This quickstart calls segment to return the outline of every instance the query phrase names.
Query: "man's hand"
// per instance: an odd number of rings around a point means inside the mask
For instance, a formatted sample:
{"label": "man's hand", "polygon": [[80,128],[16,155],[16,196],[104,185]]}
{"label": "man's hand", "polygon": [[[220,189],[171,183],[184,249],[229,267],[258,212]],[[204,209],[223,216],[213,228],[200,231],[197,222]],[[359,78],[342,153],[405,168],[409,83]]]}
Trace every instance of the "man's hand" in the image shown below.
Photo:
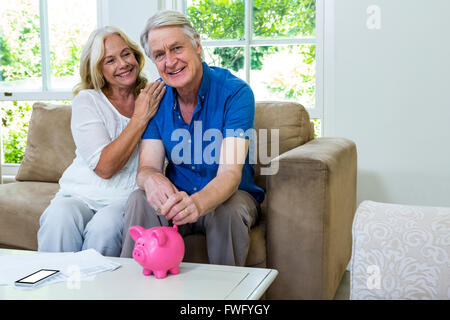
{"label": "man's hand", "polygon": [[167,200],[161,208],[161,214],[165,216],[168,221],[172,219],[174,224],[178,225],[182,225],[188,223],[193,223],[197,221],[202,215],[197,204],[192,196],[189,196],[186,192],[182,191],[171,194]]}
{"label": "man's hand", "polygon": [[161,212],[164,205],[170,197],[179,192],[169,179],[162,174],[155,172],[150,175],[147,179],[144,184],[144,188],[148,202],[152,207],[154,209]]}

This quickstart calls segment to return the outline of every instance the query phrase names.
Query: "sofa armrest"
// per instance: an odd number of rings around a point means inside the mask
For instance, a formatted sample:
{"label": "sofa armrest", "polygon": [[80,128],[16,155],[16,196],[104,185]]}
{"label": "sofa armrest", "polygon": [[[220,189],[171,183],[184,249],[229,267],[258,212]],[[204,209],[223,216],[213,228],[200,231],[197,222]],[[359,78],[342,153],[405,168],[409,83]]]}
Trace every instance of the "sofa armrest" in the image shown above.
{"label": "sofa armrest", "polygon": [[273,159],[273,167],[278,166],[278,173],[267,176],[267,251],[268,267],[278,269],[279,275],[268,291],[268,299],[286,298],[291,299],[332,299],[341,279],[351,255],[351,229],[356,206],[357,153],[355,143],[344,138],[325,137],[312,140]]}

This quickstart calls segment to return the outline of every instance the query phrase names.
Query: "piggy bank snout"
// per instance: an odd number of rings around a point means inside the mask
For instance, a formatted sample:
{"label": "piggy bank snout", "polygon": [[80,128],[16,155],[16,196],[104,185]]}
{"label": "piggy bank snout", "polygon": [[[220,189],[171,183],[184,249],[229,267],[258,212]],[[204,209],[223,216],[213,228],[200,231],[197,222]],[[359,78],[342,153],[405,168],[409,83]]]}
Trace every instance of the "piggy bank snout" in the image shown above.
{"label": "piggy bank snout", "polygon": [[133,257],[136,261],[141,261],[145,260],[145,251],[138,247],[134,249],[132,253]]}

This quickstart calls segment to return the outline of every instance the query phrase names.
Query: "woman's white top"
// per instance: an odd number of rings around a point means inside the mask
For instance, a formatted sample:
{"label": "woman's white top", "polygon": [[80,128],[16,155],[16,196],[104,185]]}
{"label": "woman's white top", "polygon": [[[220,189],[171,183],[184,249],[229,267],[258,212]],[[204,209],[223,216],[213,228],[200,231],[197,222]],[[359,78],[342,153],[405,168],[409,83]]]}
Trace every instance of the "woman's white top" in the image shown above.
{"label": "woman's white top", "polygon": [[110,179],[104,179],[94,173],[103,148],[117,138],[131,120],[119,113],[106,97],[101,90],[90,89],[81,91],[73,100],[72,107],[71,129],[76,148],[76,156],[73,162],[65,171],[59,181],[60,187],[60,195],[71,195],[79,198],[87,203],[92,209],[96,210],[117,200],[126,200],[131,192],[137,189],[136,177],[138,162],[138,145],[137,145],[125,166]]}

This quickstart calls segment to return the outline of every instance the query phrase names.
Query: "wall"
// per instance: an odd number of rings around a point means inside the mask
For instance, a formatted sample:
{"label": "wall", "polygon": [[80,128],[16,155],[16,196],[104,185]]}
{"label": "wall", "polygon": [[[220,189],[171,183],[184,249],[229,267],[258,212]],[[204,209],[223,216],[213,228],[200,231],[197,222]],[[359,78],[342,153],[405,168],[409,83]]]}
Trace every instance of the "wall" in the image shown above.
{"label": "wall", "polygon": [[[140,34],[143,29],[148,18],[157,11],[159,6],[161,6],[158,1],[138,0],[102,0],[99,4],[101,11],[100,15],[101,25],[112,25],[120,28],[134,41],[140,45]],[[155,65],[146,57],[146,65],[144,69],[144,72],[150,80],[154,80],[159,77]]]}
{"label": "wall", "polygon": [[[358,150],[358,203],[367,199],[383,202],[439,206],[450,206],[450,104],[448,94],[450,87],[450,43],[449,39],[450,23],[450,0],[369,0],[326,0],[325,29],[325,69],[324,73],[325,95],[324,135],[347,137],[356,142]],[[376,20],[378,14],[369,9],[373,4],[379,9],[379,26]]]}

